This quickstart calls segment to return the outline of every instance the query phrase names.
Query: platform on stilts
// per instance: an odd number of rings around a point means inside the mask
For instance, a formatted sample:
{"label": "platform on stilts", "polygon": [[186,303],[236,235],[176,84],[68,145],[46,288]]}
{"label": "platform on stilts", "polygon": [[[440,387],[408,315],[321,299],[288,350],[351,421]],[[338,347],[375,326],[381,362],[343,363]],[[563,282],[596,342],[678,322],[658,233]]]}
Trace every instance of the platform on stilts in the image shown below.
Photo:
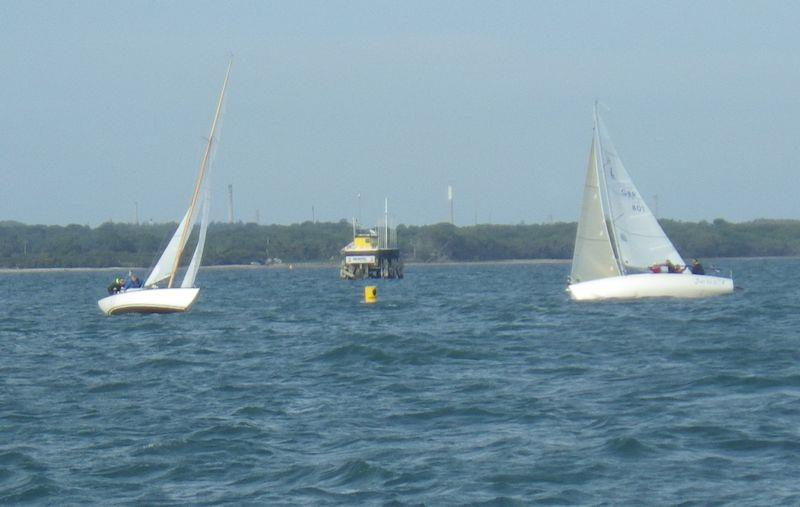
{"label": "platform on stilts", "polygon": [[375,278],[398,279],[403,278],[403,264],[397,243],[396,230],[389,227],[388,222],[388,204],[385,219],[384,225],[369,229],[360,228],[354,219],[353,224],[353,241],[341,250],[343,258],[340,270],[340,279],[359,280],[357,279]]}

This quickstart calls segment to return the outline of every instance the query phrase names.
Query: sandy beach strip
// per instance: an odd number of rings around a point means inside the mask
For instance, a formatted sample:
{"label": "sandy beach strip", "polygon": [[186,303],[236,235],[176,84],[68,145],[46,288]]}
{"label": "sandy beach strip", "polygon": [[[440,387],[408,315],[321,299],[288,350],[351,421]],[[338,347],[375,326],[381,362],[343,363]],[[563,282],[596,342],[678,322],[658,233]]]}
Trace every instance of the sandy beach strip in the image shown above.
{"label": "sandy beach strip", "polygon": [[[570,263],[571,259],[518,259],[516,260],[463,261],[421,262],[406,262],[405,267],[431,267],[454,266],[487,265],[525,265],[548,264],[565,264]],[[131,271],[141,273],[147,271],[151,268],[138,267],[53,267],[51,268],[0,268],[0,274],[47,273],[74,272],[126,272]],[[251,265],[247,264],[235,265],[202,266],[202,270],[217,270],[240,269],[258,270],[263,269],[311,269],[334,268],[339,267],[339,263],[321,262],[299,262],[297,263],[288,263],[264,265]]]}

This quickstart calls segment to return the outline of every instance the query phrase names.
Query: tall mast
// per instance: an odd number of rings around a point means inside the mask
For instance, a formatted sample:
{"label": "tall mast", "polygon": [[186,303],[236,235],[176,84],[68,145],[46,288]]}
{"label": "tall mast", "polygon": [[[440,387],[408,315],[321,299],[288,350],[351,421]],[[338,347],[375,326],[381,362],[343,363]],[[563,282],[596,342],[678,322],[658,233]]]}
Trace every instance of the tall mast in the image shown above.
{"label": "tall mast", "polygon": [[[192,197],[190,204],[188,216],[192,216],[200,193],[200,189],[204,178],[217,124],[220,114],[225,92],[227,86],[232,65],[232,59],[231,57],[225,76],[222,88],[217,102],[215,114],[207,144],[202,158],[199,171],[196,180]],[[186,241],[189,232],[189,227],[192,220],[190,219],[185,222],[180,238],[178,251],[173,264],[168,283],[170,289],[173,285],[174,279],[177,272],[179,263]]]}
{"label": "tall mast", "polygon": [[[603,221],[606,231],[611,239],[613,236],[612,248],[620,274],[625,274],[625,269],[619,254],[619,240],[614,219],[613,213],[608,196],[608,190],[605,171],[604,167],[605,161],[602,144],[599,131],[600,123],[597,107],[597,101],[595,101],[593,113],[594,119],[594,133],[596,141],[596,169],[599,174],[602,187],[601,192],[601,207],[604,208],[604,217]],[[605,219],[605,209],[608,209],[608,224]],[[608,231],[608,225],[610,222],[611,231]]]}

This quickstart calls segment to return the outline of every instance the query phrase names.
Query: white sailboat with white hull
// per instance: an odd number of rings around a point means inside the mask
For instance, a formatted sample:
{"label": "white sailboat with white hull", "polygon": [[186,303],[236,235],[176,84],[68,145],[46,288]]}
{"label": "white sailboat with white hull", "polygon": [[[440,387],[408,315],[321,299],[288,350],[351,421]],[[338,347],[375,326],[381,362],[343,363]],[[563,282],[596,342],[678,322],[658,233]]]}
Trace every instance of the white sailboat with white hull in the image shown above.
{"label": "white sailboat with white hull", "polygon": [[687,269],[682,273],[649,273],[650,266],[668,263],[678,266],[685,264],[634,185],[614,147],[595,106],[594,117],[594,131],[586,177],[581,214],[578,224],[571,274],[567,291],[573,300],[594,300],[619,298],[666,297],[686,298],[714,296],[733,292],[733,281],[729,278],[693,274]]}
{"label": "white sailboat with white hull", "polygon": [[[217,103],[210,134],[204,151],[189,207],[164,251],[153,269],[148,276],[142,288],[126,290],[99,300],[98,305],[103,312],[108,315],[127,313],[170,313],[187,311],[197,298],[200,289],[193,285],[201,263],[208,223],[209,203],[209,176],[211,152],[217,126],[230,73],[232,63],[230,61]],[[197,218],[201,219],[197,245],[179,287],[174,286],[181,257]],[[166,281],[166,287],[158,286]]]}

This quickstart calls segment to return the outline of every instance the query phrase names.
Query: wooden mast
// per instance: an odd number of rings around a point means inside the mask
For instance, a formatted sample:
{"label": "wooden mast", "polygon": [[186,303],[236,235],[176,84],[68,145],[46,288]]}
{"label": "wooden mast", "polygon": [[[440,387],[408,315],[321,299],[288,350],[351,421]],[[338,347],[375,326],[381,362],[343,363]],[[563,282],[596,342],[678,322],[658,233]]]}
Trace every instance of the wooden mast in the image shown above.
{"label": "wooden mast", "polygon": [[[199,195],[201,186],[204,178],[217,124],[219,118],[232,64],[232,57],[226,72],[224,82],[218,100],[209,138],[201,162],[199,171],[196,180],[192,197],[190,204],[188,216],[192,217]],[[189,231],[191,221],[191,217],[184,225],[180,238],[178,251],[173,264],[168,283],[169,288],[173,288],[174,279],[178,269],[180,258],[184,249]]]}

